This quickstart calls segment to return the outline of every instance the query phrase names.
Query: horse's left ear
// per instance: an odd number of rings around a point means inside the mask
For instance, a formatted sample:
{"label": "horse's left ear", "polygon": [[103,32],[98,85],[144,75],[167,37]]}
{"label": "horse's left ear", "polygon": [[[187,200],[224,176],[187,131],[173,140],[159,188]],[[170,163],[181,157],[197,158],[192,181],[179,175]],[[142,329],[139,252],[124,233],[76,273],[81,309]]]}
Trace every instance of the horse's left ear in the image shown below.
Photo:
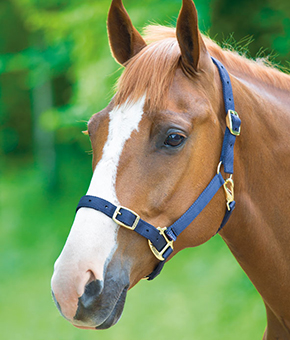
{"label": "horse's left ear", "polygon": [[131,58],[147,45],[146,44],[139,32],[135,28],[132,23],[129,16],[122,3],[122,0],[113,0],[108,14],[108,19],[107,23],[109,39],[111,50],[113,55],[118,62],[123,65]]}
{"label": "horse's left ear", "polygon": [[198,17],[196,8],[192,0],[183,0],[181,10],[178,17],[176,31],[177,38],[181,52],[181,60],[182,66],[186,72],[192,75],[196,73],[200,67],[200,61],[203,54],[207,54],[207,50],[202,38],[202,37],[198,28]]}

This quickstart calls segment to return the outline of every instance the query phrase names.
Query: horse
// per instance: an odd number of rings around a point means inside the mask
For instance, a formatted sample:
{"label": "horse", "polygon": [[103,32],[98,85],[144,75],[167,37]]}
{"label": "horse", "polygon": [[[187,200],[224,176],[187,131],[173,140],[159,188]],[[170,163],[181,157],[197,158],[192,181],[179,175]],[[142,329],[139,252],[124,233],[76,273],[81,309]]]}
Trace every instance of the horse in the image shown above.
{"label": "horse", "polygon": [[220,235],[263,299],[267,315],[267,323],[263,339],[290,339],[290,211],[289,207],[290,191],[289,171],[290,167],[290,76],[260,61],[249,60],[235,52],[223,49],[199,32],[196,8],[192,0],[183,0],[175,29],[159,26],[149,26],[145,38],[135,29],[121,0],[112,0],[107,22],[110,47],[115,60],[125,68],[118,82],[116,93],[106,108],[92,116],[87,125],[93,152],[93,174],[87,194],[81,198],[73,224],[65,245],[55,264],[51,285],[54,300],[61,314],[76,327],[87,329],[106,329],[115,324],[121,316],[128,290],[144,278],[152,279],[158,275],[166,261],[185,248],[198,246],[212,238],[216,233]]}

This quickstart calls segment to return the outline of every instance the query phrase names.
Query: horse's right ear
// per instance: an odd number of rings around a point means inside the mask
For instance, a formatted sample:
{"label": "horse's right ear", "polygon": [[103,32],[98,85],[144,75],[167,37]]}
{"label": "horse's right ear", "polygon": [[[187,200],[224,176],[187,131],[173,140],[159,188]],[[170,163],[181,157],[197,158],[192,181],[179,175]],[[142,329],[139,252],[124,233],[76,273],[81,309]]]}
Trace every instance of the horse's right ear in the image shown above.
{"label": "horse's right ear", "polygon": [[135,55],[142,49],[146,46],[146,44],[139,32],[135,29],[131,21],[129,16],[124,7],[121,0],[113,0],[108,14],[108,19],[107,24],[109,40],[110,45],[112,53],[114,57],[119,63],[123,65],[131,58]]}

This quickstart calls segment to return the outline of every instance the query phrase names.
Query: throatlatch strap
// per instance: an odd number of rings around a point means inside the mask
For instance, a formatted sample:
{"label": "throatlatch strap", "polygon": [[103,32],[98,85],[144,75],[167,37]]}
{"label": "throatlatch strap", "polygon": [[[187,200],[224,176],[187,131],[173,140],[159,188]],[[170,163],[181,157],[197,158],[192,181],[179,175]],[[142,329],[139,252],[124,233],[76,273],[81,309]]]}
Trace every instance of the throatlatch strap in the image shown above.
{"label": "throatlatch strap", "polygon": [[[162,253],[164,260],[159,263],[152,273],[148,276],[148,280],[155,278],[160,272],[173,250],[169,245],[170,240],[175,241],[177,237],[202,211],[208,204],[218,191],[226,182],[219,171],[197,199],[181,217],[164,231],[165,236],[156,228],[150,224],[139,218],[137,214],[127,208],[121,207],[117,207],[113,204],[101,198],[87,195],[82,197],[77,207],[76,211],[83,207],[91,208],[102,212],[112,219],[118,224],[136,232],[150,241],[157,251]],[[241,121],[235,111],[233,93],[230,78],[228,73],[224,66],[216,59],[212,57],[213,62],[217,66],[222,84],[224,101],[227,118],[230,123],[230,127],[227,125],[224,137],[220,160],[224,167],[224,172],[228,174],[233,174],[234,152],[234,145],[236,137],[239,133]],[[218,233],[227,222],[235,206],[235,201],[228,202],[228,207],[220,227],[219,226]]]}
{"label": "throatlatch strap", "polygon": [[183,215],[175,222],[171,226],[167,228],[166,233],[174,242],[177,237],[201,212],[208,204],[217,192],[222,185],[224,184],[224,180],[221,173],[215,175],[213,179],[200,195],[197,199]]}

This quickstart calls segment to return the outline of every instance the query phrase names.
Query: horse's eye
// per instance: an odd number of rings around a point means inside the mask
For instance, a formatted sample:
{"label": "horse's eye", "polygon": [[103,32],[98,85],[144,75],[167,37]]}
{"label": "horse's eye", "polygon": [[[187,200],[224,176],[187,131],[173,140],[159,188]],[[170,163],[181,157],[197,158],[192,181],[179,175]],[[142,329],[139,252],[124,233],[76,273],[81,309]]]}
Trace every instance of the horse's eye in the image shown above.
{"label": "horse's eye", "polygon": [[181,145],[185,139],[185,136],[181,135],[182,134],[172,133],[174,134],[170,134],[166,139],[164,143],[167,146],[173,147],[177,147]]}

